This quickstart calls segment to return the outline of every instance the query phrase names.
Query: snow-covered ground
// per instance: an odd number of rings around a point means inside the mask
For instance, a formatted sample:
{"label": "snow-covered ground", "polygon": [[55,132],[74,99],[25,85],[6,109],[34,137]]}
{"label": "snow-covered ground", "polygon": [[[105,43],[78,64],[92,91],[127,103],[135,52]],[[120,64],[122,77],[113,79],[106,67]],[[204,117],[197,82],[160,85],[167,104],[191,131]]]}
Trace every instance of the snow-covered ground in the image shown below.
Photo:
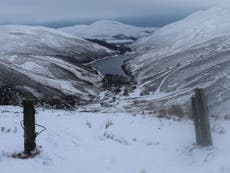
{"label": "snow-covered ground", "polygon": [[132,43],[136,40],[144,37],[148,36],[156,31],[158,29],[155,27],[138,27],[125,24],[117,21],[109,20],[102,20],[94,23],[90,25],[79,25],[61,28],[59,29],[62,31],[81,37],[89,39],[96,39],[103,40],[109,43],[119,44]]}
{"label": "snow-covered ground", "polygon": [[7,54],[14,55],[37,55],[66,57],[70,56],[73,60],[71,62],[75,60],[79,62],[88,62],[96,59],[100,59],[101,57],[111,55],[112,51],[108,49],[97,44],[92,43],[85,40],[81,38],[58,30],[40,26],[13,25],[0,25],[0,44],[2,45],[0,48],[0,56]]}
{"label": "snow-covered ground", "polygon": [[156,107],[165,109],[172,105],[179,105],[185,112],[189,112],[189,107],[188,107],[194,87],[204,88],[208,98],[208,102],[213,114],[223,116],[230,113],[229,105],[230,101],[229,82],[230,71],[229,67],[230,61],[229,55],[230,47],[230,9],[229,5],[220,5],[206,10],[197,12],[181,20],[161,28],[149,37],[141,39],[133,44],[133,48],[136,48],[138,55],[134,58],[127,61],[124,67],[134,78],[138,84],[138,88],[142,90],[141,94],[145,95],[149,94],[166,96],[151,101],[151,107]]}
{"label": "snow-covered ground", "polygon": [[98,173],[186,173],[226,173],[230,172],[229,160],[230,158],[230,141],[228,135],[230,131],[230,121],[219,119],[211,119],[212,132],[214,144],[212,147],[202,148],[194,146],[195,140],[193,122],[189,120],[175,120],[159,119],[152,116],[147,116],[124,113],[102,113],[100,112],[94,113],[75,111],[47,110],[37,109],[36,119],[38,124],[46,126],[47,130],[37,138],[37,145],[41,146],[41,154],[32,159],[24,160],[15,159],[10,156],[14,153],[23,151],[23,131],[19,123],[22,119],[22,109],[18,107],[0,107],[0,164],[1,172],[6,173],[16,172],[51,173],[61,173],[65,172],[70,173]]}
{"label": "snow-covered ground", "polygon": [[[89,62],[114,54],[114,52],[106,48],[83,39],[61,31],[40,26],[8,25],[0,25],[0,44],[2,45],[0,48],[0,90],[5,90],[5,92],[1,92],[2,95],[7,95],[5,98],[15,95],[19,99],[11,99],[12,103],[7,103],[9,99],[4,99],[4,96],[1,96],[0,104],[19,104],[17,100],[22,98],[25,93],[35,98],[40,102],[45,99],[51,102],[58,98],[62,100],[68,95],[72,95],[76,98],[75,103],[92,101],[97,96],[99,91],[98,84],[101,80],[101,76],[94,70],[81,64]],[[19,94],[13,94],[10,90],[13,90]]]}
{"label": "snow-covered ground", "polygon": [[[134,43],[134,47],[141,48],[139,49],[154,48],[160,49],[161,53],[165,55],[170,54],[177,52],[182,51],[195,45],[206,42],[215,38],[225,36],[229,36],[230,32],[228,28],[230,27],[230,22],[229,18],[230,14],[230,6],[225,4],[226,5],[220,5],[210,8],[206,10],[196,12],[189,16],[183,19],[165,26],[161,28],[148,37],[141,39]],[[155,55],[159,54],[158,51]]]}

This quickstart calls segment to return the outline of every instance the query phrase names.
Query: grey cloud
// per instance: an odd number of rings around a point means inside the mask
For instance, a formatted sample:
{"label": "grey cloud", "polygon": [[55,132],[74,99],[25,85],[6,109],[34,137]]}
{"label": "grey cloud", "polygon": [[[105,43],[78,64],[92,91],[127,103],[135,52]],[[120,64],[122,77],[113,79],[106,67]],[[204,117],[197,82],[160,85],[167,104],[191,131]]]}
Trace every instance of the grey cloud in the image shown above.
{"label": "grey cloud", "polygon": [[0,22],[44,22],[49,21],[81,19],[98,18],[113,18],[135,16],[141,16],[160,15],[166,13],[172,13],[183,9],[183,10],[202,7],[207,7],[216,3],[218,0],[0,0]]}

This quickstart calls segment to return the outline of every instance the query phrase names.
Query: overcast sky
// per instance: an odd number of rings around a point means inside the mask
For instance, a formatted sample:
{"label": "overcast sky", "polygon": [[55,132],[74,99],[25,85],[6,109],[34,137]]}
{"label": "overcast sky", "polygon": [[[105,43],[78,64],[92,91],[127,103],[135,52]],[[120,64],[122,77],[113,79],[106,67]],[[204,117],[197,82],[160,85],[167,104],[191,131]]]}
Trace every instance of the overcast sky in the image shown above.
{"label": "overcast sky", "polygon": [[215,4],[219,0],[0,0],[0,23],[38,23],[54,21],[73,20],[85,20],[92,19],[121,18],[127,18],[131,17],[133,18],[137,17],[139,18],[143,17],[156,16],[165,16],[174,14],[176,15],[181,13],[191,12],[200,9],[206,8]]}

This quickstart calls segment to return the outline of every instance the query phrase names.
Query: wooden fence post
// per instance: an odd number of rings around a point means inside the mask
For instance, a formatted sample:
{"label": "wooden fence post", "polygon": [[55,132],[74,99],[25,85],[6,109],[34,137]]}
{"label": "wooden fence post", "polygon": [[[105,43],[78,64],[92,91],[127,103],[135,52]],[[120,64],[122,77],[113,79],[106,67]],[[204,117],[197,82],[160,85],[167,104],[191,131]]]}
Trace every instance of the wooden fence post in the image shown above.
{"label": "wooden fence post", "polygon": [[196,137],[197,145],[207,146],[212,145],[212,141],[211,132],[210,128],[207,102],[205,97],[204,90],[199,88],[198,88],[194,90],[195,92],[195,96],[192,97],[191,102],[192,100],[193,117],[195,125]]}
{"label": "wooden fence post", "polygon": [[36,138],[35,127],[35,116],[34,101],[32,100],[25,100],[23,101],[24,113],[24,147],[24,153],[28,155],[30,155],[32,150],[33,151],[36,147],[35,138]]}
{"label": "wooden fence post", "polygon": [[193,116],[194,123],[195,127],[196,139],[197,145],[201,145],[201,136],[199,122],[200,124],[198,117],[198,115],[197,104],[196,99],[194,95],[191,99],[192,106]]}

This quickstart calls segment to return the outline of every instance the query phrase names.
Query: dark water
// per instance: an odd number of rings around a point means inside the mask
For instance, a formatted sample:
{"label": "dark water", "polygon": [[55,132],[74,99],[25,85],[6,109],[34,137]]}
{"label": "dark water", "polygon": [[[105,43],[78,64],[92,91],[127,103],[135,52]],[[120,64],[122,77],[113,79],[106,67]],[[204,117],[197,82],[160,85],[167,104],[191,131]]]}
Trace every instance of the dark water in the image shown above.
{"label": "dark water", "polygon": [[129,56],[125,55],[121,55],[117,56],[112,56],[108,58],[97,61],[89,65],[97,69],[104,75],[107,73],[111,74],[115,74],[122,75],[126,76],[126,75],[122,69],[121,67],[124,61],[130,58]]}

